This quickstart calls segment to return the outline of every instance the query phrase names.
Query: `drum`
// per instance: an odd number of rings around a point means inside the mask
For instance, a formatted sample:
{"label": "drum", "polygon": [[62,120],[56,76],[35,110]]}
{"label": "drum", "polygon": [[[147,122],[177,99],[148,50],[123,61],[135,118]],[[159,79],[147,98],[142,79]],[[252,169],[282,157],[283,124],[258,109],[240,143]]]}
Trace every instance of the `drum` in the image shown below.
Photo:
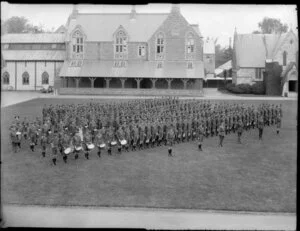
{"label": "drum", "polygon": [[105,148],[106,145],[107,144],[103,143],[98,146],[101,148]]}
{"label": "drum", "polygon": [[71,147],[69,147],[65,149],[64,152],[66,155],[70,154],[72,151]]}
{"label": "drum", "polygon": [[115,146],[117,143],[117,141],[112,141],[111,144],[113,146]]}
{"label": "drum", "polygon": [[196,132],[193,132],[193,136],[196,136]]}
{"label": "drum", "polygon": [[16,135],[21,135],[21,132],[17,131],[19,132],[16,132]]}
{"label": "drum", "polygon": [[128,142],[124,139],[120,141],[121,145],[126,145],[127,143]]}
{"label": "drum", "polygon": [[76,145],[75,150],[78,151],[82,150],[82,146],[77,146]]}
{"label": "drum", "polygon": [[184,132],[182,136],[183,136],[184,139],[185,137],[185,133]]}
{"label": "drum", "polygon": [[146,139],[146,143],[149,143],[150,140],[148,139]]}
{"label": "drum", "polygon": [[95,148],[95,145],[91,143],[89,143],[88,145],[87,143],[87,147],[90,151],[91,150]]}

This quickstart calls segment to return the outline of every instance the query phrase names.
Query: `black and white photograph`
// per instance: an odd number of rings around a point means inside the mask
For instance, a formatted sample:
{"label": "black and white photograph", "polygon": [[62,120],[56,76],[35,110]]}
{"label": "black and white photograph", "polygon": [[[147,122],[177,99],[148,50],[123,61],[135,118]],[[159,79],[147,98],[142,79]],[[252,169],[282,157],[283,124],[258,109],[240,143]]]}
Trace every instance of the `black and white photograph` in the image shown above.
{"label": "black and white photograph", "polygon": [[1,2],[1,222],[1,227],[104,228],[233,230],[296,230],[298,95],[298,22],[296,5],[168,3],[128,4],[28,4]]}

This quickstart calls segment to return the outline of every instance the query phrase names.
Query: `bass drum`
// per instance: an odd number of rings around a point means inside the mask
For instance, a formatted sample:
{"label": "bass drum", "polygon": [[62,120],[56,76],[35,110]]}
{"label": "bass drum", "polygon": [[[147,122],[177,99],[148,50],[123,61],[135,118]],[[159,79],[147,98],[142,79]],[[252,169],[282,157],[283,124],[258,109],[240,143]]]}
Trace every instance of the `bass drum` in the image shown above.
{"label": "bass drum", "polygon": [[73,148],[69,147],[65,149],[64,152],[67,156],[68,155],[72,152],[72,149]]}
{"label": "bass drum", "polygon": [[115,146],[117,143],[117,141],[112,141],[111,144],[113,146]]}
{"label": "bass drum", "polygon": [[82,146],[77,146],[76,145],[75,150],[78,151],[82,150]]}
{"label": "bass drum", "polygon": [[106,144],[105,143],[101,143],[103,144],[98,145],[98,147],[103,148],[105,148]]}
{"label": "bass drum", "polygon": [[95,145],[91,143],[89,143],[88,145],[87,143],[87,147],[89,150],[93,150],[95,147]]}
{"label": "bass drum", "polygon": [[127,141],[124,139],[120,141],[121,145],[123,145],[123,146],[127,144]]}

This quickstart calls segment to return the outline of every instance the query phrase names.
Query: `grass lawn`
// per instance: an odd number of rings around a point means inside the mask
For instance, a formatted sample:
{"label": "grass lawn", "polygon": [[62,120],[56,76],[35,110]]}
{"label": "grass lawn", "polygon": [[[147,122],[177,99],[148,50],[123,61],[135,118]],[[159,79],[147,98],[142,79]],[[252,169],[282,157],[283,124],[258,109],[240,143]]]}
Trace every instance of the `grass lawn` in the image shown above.
{"label": "grass lawn", "polygon": [[[242,144],[237,144],[237,134],[231,134],[225,137],[223,149],[218,147],[218,137],[213,137],[204,140],[204,152],[198,152],[196,142],[178,144],[174,148],[175,157],[171,158],[167,156],[167,147],[161,147],[118,155],[115,151],[111,157],[104,153],[100,159],[96,155],[96,151],[92,152],[90,160],[86,160],[83,155],[76,162],[73,155],[65,165],[60,157],[57,166],[52,166],[49,156],[49,150],[47,158],[42,158],[39,149],[34,153],[30,151],[28,146],[23,145],[24,151],[17,153],[12,153],[8,135],[8,128],[15,114],[32,118],[41,115],[41,109],[44,104],[66,103],[77,102],[81,103],[90,100],[84,99],[36,99],[1,109],[1,156],[2,160],[1,185],[2,200],[3,204],[58,205],[109,206],[149,207],[254,211],[283,212],[296,212],[296,187],[297,137],[296,125],[297,101],[270,101],[270,103],[282,103],[284,115],[280,135],[276,135],[275,127],[269,127],[264,130],[263,141],[258,141],[258,130],[253,130],[243,133]],[[251,103],[257,104],[262,101],[244,100],[244,104]]]}

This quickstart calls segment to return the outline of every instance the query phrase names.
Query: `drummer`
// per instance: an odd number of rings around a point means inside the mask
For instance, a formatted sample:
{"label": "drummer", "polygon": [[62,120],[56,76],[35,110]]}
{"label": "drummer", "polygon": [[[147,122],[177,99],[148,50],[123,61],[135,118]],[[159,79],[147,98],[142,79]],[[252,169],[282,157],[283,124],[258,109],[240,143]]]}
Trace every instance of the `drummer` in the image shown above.
{"label": "drummer", "polygon": [[85,155],[86,159],[89,159],[89,152],[94,148],[94,144],[92,142],[92,135],[90,131],[88,130],[87,129],[84,135],[83,140],[83,141],[85,149]]}
{"label": "drummer", "polygon": [[125,139],[124,130],[123,131],[124,127],[122,128],[120,125],[116,133],[117,134],[118,144],[118,153],[121,154],[122,148],[122,147],[126,145],[127,143]]}
{"label": "drummer", "polygon": [[105,143],[105,134],[103,134],[103,130],[98,130],[98,131],[95,137],[95,144],[98,148],[98,150],[97,154],[99,157],[100,159],[101,155],[101,149],[105,148],[106,144]]}
{"label": "drummer", "polygon": [[75,160],[79,158],[79,153],[82,149],[82,142],[81,137],[79,131],[79,130],[77,127],[75,135],[73,137],[72,142],[74,146],[75,158]]}
{"label": "drummer", "polygon": [[72,146],[71,142],[71,138],[69,134],[66,131],[63,136],[62,142],[63,152],[63,159],[64,163],[67,163],[67,155],[71,153],[72,149],[71,146]]}

